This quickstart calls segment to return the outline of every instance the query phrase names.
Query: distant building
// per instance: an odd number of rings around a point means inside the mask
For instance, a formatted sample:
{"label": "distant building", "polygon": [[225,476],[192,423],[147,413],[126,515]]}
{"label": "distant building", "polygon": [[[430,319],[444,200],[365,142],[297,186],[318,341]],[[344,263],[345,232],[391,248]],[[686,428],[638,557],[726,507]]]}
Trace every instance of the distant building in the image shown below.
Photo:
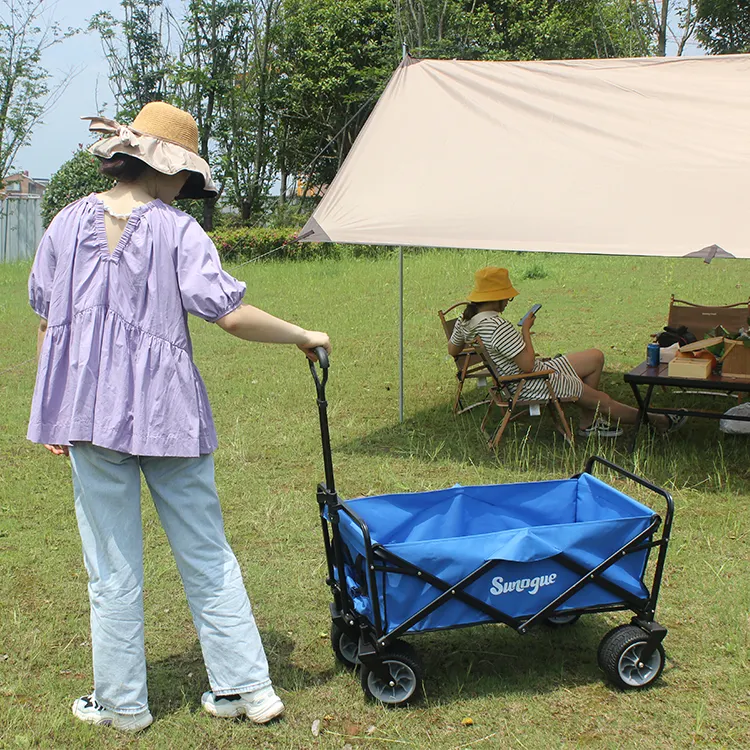
{"label": "distant building", "polygon": [[28,171],[11,174],[3,181],[5,195],[31,195],[42,196],[49,183],[49,179],[45,178],[30,178]]}

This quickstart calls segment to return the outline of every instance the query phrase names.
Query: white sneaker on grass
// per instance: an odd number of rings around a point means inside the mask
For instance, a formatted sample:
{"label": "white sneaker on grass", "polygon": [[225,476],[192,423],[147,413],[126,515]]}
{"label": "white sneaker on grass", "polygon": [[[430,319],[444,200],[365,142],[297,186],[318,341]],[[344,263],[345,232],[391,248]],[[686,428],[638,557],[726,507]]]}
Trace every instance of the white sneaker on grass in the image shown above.
{"label": "white sneaker on grass", "polygon": [[204,710],[215,716],[227,718],[233,718],[245,715],[253,722],[261,724],[266,723],[281,715],[284,710],[284,705],[271,686],[267,686],[256,691],[228,696],[216,696],[211,692],[204,693],[201,700]]}
{"label": "white sneaker on grass", "polygon": [[128,732],[136,732],[146,728],[154,721],[149,709],[136,714],[126,714],[118,713],[106,708],[97,702],[92,694],[78,699],[73,703],[72,712],[77,718],[85,722],[105,726],[111,726],[121,731]]}
{"label": "white sneaker on grass", "polygon": [[602,417],[598,417],[588,428],[578,428],[578,435],[584,437],[589,437],[594,436],[602,438],[616,438],[623,434],[623,430],[616,426],[614,427]]}

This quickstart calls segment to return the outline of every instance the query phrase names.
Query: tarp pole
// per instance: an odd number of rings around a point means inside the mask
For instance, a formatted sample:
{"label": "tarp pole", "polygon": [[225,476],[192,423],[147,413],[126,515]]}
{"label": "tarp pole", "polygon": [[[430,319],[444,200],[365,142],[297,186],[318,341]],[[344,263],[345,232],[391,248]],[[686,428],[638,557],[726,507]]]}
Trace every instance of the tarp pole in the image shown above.
{"label": "tarp pole", "polygon": [[404,423],[404,278],[403,255],[403,248],[401,245],[399,248],[399,422]]}
{"label": "tarp pole", "polygon": [[[403,288],[403,248],[401,245],[399,248],[399,422],[404,423],[404,318],[403,303],[404,299]],[[402,63],[408,58],[408,50],[405,38],[402,43]]]}

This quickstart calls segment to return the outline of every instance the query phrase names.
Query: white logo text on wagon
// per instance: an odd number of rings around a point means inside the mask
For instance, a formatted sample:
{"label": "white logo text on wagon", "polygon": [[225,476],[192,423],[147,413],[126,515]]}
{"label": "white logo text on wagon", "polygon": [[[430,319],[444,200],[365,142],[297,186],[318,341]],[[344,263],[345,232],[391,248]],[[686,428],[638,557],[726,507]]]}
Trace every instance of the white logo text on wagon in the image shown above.
{"label": "white logo text on wagon", "polygon": [[493,577],[490,589],[491,595],[500,595],[512,592],[521,592],[525,591],[534,596],[539,590],[542,587],[555,584],[557,576],[556,572],[548,575],[537,576],[533,578],[526,578],[509,581],[504,581],[503,577]]}

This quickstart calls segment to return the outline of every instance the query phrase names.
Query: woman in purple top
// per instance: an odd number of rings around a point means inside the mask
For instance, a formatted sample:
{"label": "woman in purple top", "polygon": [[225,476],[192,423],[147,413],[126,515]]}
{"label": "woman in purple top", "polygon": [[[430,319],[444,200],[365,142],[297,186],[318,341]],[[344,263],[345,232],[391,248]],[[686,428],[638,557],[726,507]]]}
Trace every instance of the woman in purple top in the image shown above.
{"label": "woman in purple top", "polygon": [[187,313],[215,322],[228,333],[246,340],[294,344],[307,353],[319,345],[330,351],[329,336],[290,324],[242,302],[246,286],[223,271],[214,245],[194,219],[170,205],[176,197],[205,197],[216,194],[207,163],[197,155],[198,129],[190,114],[158,101],[145,106],[130,127],[93,117],[90,129],[110,135],[90,148],[102,161],[102,171],[118,179],[111,191],[81,199],[62,210],[53,220],[39,245],[29,282],[30,303],[41,319],[38,343],[39,363],[27,438],[71,459],[76,511],[89,583],[95,692],[73,702],[73,715],[84,721],[136,732],[152,723],[147,700],[143,626],[143,570],[140,507],[140,472],[144,475],[177,562],[200,641],[211,688],[201,699],[210,714],[227,717],[244,715],[261,724],[281,714],[285,708],[271,686],[266,659],[235,556],[226,541],[214,479],[212,454],[218,443],[205,387],[193,361]]}

